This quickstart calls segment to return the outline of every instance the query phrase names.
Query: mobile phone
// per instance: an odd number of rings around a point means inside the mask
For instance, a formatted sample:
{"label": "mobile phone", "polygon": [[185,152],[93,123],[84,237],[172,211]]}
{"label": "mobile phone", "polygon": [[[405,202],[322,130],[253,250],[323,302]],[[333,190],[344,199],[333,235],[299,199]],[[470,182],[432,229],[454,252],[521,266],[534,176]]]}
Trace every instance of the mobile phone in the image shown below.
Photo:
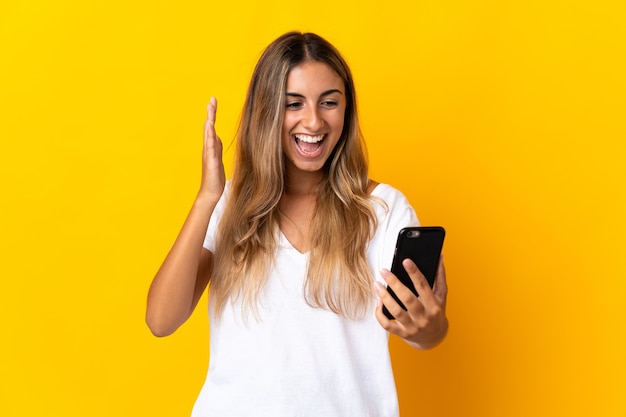
{"label": "mobile phone", "polygon": [[[445,228],[438,226],[432,226],[428,227],[412,227],[404,228],[399,232],[391,268],[391,272],[407,287],[418,297],[418,294],[412,281],[402,264],[403,260],[409,258],[413,261],[424,276],[432,289],[437,272],[445,235]],[[405,307],[391,288],[387,287],[388,292],[399,304],[406,311]],[[383,313],[390,319],[394,319],[390,312],[383,305]]]}

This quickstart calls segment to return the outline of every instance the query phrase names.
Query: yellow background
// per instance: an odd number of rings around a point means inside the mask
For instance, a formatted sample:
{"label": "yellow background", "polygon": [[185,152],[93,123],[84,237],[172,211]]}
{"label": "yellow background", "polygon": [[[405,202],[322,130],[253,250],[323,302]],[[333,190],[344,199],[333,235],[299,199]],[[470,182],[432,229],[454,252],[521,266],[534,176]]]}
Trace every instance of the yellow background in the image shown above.
{"label": "yellow background", "polygon": [[[225,142],[231,141],[251,71],[263,47],[287,29],[314,30],[327,38],[343,52],[356,78],[363,129],[368,142],[373,178],[404,190],[424,224],[441,224],[448,230],[445,252],[450,288],[449,300],[450,334],[444,344],[430,352],[414,352],[394,338],[391,343],[403,416],[626,416],[626,287],[625,246],[626,110],[624,2],[618,1],[463,1],[425,2],[301,1],[281,2],[0,0],[0,274],[1,358],[0,416],[187,416],[205,376],[208,359],[206,300],[176,335],[163,339],[153,338],[142,320],[147,286],[178,232],[199,184],[202,125],[209,96],[219,97],[218,129]],[[229,167],[232,147],[224,154]]]}

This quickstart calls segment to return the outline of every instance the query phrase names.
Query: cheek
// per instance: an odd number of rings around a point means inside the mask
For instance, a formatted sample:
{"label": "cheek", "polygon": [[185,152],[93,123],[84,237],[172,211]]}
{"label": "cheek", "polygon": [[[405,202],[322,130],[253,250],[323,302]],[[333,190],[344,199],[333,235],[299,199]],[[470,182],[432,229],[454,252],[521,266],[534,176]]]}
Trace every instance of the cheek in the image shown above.
{"label": "cheek", "polygon": [[288,112],[286,112],[283,119],[282,130],[282,132],[283,136],[291,134],[290,133],[290,132],[294,125],[293,116]]}
{"label": "cheek", "polygon": [[289,131],[290,131],[288,118],[286,116],[283,121],[281,132],[283,140],[286,136],[289,136]]}
{"label": "cheek", "polygon": [[284,120],[282,127],[281,134],[281,144],[283,148],[283,150],[288,146],[291,140],[291,125],[287,117],[285,117]]}
{"label": "cheek", "polygon": [[345,112],[338,112],[338,114],[334,115],[333,119],[332,120],[333,128],[341,133],[343,130],[344,124]]}

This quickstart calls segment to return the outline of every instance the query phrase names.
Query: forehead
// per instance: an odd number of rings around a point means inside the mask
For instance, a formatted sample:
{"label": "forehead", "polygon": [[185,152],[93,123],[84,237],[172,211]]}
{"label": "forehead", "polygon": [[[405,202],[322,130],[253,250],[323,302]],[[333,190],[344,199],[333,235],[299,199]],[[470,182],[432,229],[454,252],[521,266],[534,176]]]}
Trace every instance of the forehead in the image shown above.
{"label": "forehead", "polygon": [[335,89],[344,92],[344,83],[342,79],[328,64],[317,61],[306,61],[293,67],[290,71],[287,78],[287,92],[296,92],[313,94]]}

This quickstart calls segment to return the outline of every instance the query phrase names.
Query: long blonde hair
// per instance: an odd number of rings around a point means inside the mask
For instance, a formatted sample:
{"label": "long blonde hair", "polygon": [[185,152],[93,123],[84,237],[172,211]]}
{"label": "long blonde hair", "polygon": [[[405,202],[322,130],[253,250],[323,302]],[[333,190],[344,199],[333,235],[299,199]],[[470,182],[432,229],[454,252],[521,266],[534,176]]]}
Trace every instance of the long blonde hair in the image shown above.
{"label": "long blonde hair", "polygon": [[210,289],[216,315],[220,316],[228,301],[241,301],[243,313],[256,312],[259,293],[264,286],[275,255],[279,226],[278,207],[285,185],[284,156],[281,145],[281,132],[286,104],[286,82],[290,69],[307,60],[319,61],[329,65],[344,81],[346,93],[346,106],[343,132],[333,152],[325,164],[314,216],[310,225],[311,249],[304,295],[310,305],[327,309],[350,318],[361,318],[372,303],[372,277],[365,255],[366,249],[376,225],[376,216],[368,194],[368,171],[365,147],[358,123],[354,83],[348,66],[337,50],[323,38],[311,33],[289,32],[278,38],[267,47],[256,65],[247,94],[237,135],[237,145],[230,194],[218,230]]}

